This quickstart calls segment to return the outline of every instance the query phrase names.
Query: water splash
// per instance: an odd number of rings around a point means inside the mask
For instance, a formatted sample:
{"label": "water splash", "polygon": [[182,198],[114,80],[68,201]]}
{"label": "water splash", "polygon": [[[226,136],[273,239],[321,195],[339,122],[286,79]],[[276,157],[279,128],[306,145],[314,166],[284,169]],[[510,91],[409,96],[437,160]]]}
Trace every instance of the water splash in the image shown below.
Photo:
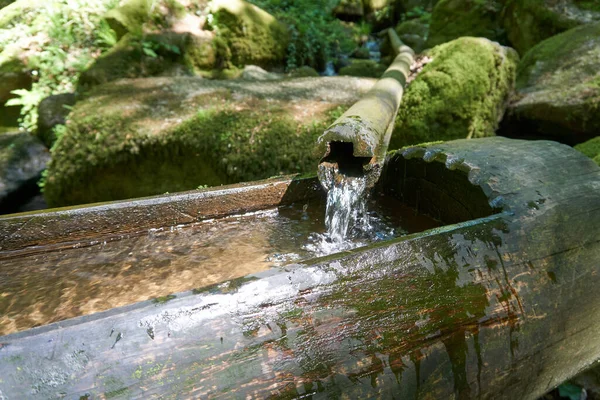
{"label": "water splash", "polygon": [[332,174],[328,192],[325,216],[326,233],[315,233],[309,236],[309,243],[302,248],[318,256],[322,256],[363,246],[370,242],[388,238],[394,236],[394,229],[374,213],[369,211],[367,206],[369,197],[369,193],[366,186],[366,181],[364,177],[350,177],[338,174]]}
{"label": "water splash", "polygon": [[325,222],[327,233],[332,242],[340,243],[346,240],[350,226],[360,229],[361,226],[368,225],[368,215],[366,212],[366,182],[364,178],[360,177],[354,178],[350,177],[340,176],[328,192],[326,209]]}

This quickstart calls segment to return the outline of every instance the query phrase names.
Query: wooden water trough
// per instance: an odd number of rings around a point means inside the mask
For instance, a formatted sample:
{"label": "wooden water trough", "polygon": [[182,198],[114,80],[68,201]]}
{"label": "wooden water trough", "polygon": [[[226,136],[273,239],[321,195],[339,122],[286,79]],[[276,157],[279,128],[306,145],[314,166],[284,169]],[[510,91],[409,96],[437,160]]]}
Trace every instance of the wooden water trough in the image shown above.
{"label": "wooden water trough", "polygon": [[[0,336],[0,398],[132,399],[171,398],[454,398],[535,399],[592,364],[600,357],[600,186],[600,167],[570,148],[553,142],[535,142],[489,138],[409,148],[390,154],[375,191],[395,198],[444,222],[444,226],[322,258],[271,269],[228,282],[170,296],[160,301],[147,301]],[[6,277],[12,259],[50,250],[48,246],[68,257],[71,248],[104,240],[147,233],[150,228],[180,224],[322,196],[317,180],[313,179],[284,179],[86,207],[0,217],[0,278]],[[0,297],[0,305],[8,305],[6,297]]]}

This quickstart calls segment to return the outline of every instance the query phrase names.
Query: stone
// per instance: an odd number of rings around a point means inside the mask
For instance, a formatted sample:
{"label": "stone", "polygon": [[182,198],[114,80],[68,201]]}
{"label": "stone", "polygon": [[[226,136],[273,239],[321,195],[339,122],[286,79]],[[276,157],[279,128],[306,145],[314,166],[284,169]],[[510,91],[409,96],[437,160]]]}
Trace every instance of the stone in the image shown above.
{"label": "stone", "polygon": [[270,14],[256,6],[242,0],[212,0],[211,5],[211,10],[219,30],[219,35],[223,38],[231,52],[231,61],[234,66],[241,67],[251,64],[265,68],[283,66],[289,39],[289,33],[287,27],[279,22]]}
{"label": "stone", "polygon": [[50,159],[50,155],[44,144],[31,134],[18,132],[0,134],[0,212],[11,212],[17,209],[20,205],[25,203],[38,192],[37,182]]}
{"label": "stone", "polygon": [[[177,76],[197,74],[211,76],[215,68],[225,66],[225,61],[219,58],[218,40],[213,40],[212,34],[205,36],[196,36],[189,33],[163,32],[165,33],[150,34],[141,39],[132,35],[126,35],[111,49],[100,57],[85,71],[80,76],[79,85],[85,88],[124,78],[131,78],[165,76]],[[148,47],[153,53],[148,52]]]}
{"label": "stone", "polygon": [[503,12],[502,24],[513,47],[522,55],[538,43],[560,33],[580,25],[600,21],[600,5],[597,1],[581,0],[507,0]]}
{"label": "stone", "polygon": [[493,136],[500,120],[504,113],[514,82],[519,55],[513,49],[501,46],[486,39],[465,37],[433,48],[425,52],[425,56],[432,59],[409,85],[400,106],[389,148],[394,149],[408,145],[434,141]]}
{"label": "stone", "polygon": [[375,78],[379,78],[385,71],[387,67],[372,60],[354,59],[350,59],[350,65],[340,68],[339,75],[346,76],[368,77]]}
{"label": "stone", "polygon": [[504,33],[500,21],[500,15],[502,8],[501,0],[440,0],[436,5],[432,12],[429,34],[427,41],[427,47],[432,47],[465,36],[484,37],[494,41],[499,41],[505,43],[503,39]]}
{"label": "stone", "polygon": [[572,145],[583,142],[597,136],[600,129],[600,116],[598,109],[600,102],[600,22],[581,26],[552,37],[540,43],[525,54],[519,66],[516,83],[516,94],[511,103],[506,117],[502,124],[502,134],[513,137],[538,137],[551,139]]}
{"label": "stone", "polygon": [[70,112],[71,107],[75,104],[76,98],[75,93],[64,93],[50,96],[41,101],[38,107],[38,117],[36,134],[49,149],[56,139],[54,136],[53,129],[55,126],[65,124],[67,116]]}
{"label": "stone", "polygon": [[270,177],[275,175],[316,170],[320,154],[313,153],[316,139],[343,109],[356,101],[374,84],[374,80],[344,77],[327,77],[292,79],[277,81],[212,80],[194,77],[159,77],[116,81],[95,87],[76,103],[68,117],[64,132],[55,143],[43,193],[50,207],[137,197],[193,189],[201,185],[217,185]]}
{"label": "stone", "polygon": [[248,65],[244,67],[241,76],[241,78],[245,80],[266,81],[283,79],[283,75],[269,72],[257,66],[252,65]]}
{"label": "stone", "polygon": [[308,66],[302,66],[302,67],[294,69],[295,70],[290,71],[289,76],[293,78],[310,77],[318,77],[319,73],[313,68]]}
{"label": "stone", "polygon": [[121,3],[121,5],[107,12],[104,18],[108,24],[115,32],[119,39],[126,35],[128,33],[141,33],[143,24],[147,22],[149,18],[153,2],[150,0],[126,0]]}
{"label": "stone", "polygon": [[0,125],[9,125],[16,126],[19,113],[20,107],[16,106],[5,106],[5,102],[17,96],[10,92],[20,89],[31,89],[32,79],[25,64],[12,49],[7,49],[0,54]]}
{"label": "stone", "polygon": [[395,26],[395,30],[401,41],[413,49],[417,53],[421,52],[425,49],[429,30],[429,23],[424,19],[413,19],[402,22]]}
{"label": "stone", "polygon": [[338,4],[333,10],[333,14],[338,18],[345,21],[357,21],[364,17],[364,8],[362,0],[341,0]]}
{"label": "stone", "polygon": [[9,5],[15,1],[16,0],[0,0],[0,9],[1,9]]}

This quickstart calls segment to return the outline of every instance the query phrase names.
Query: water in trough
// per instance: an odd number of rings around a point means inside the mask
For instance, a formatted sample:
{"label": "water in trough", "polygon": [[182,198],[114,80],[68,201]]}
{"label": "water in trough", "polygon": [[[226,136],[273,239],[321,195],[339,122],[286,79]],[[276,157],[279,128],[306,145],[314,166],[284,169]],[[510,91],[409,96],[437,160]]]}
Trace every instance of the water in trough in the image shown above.
{"label": "water in trough", "polygon": [[[270,268],[368,244],[372,242],[419,231],[437,226],[437,222],[414,212],[393,198],[379,197],[374,201],[365,203],[364,211],[347,216],[329,215],[325,218],[325,203],[319,199],[243,215],[238,215],[181,226],[152,230],[142,235],[124,237],[119,240],[87,242],[47,251],[37,248],[35,253],[14,255],[0,252],[0,336],[33,327],[155,298],[162,302],[170,294],[199,288]],[[343,233],[328,233],[326,225],[332,228],[351,231],[353,236],[347,241],[338,240]],[[356,200],[345,198],[349,194],[342,190],[339,194],[332,193],[330,198],[345,204]],[[368,219],[369,229],[359,229]]]}

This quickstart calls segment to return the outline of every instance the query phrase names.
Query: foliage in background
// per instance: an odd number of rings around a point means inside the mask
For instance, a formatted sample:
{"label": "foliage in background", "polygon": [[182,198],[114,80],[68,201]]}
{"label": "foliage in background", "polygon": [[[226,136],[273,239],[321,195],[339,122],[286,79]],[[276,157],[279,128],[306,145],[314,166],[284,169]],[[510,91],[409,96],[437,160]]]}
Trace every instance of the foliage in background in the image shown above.
{"label": "foliage in background", "polygon": [[[248,0],[252,3],[265,10],[290,27],[291,33],[291,40],[288,46],[287,57],[287,69],[291,70],[306,65],[321,71],[325,68],[326,61],[351,52],[357,45],[352,38],[353,32],[339,20],[333,17],[332,11],[338,2],[334,0]],[[366,29],[363,25],[361,29]]]}
{"label": "foliage in background", "polygon": [[33,77],[33,84],[31,90],[20,89],[14,92],[18,97],[10,100],[7,105],[22,105],[20,124],[22,129],[35,130],[37,123],[37,107],[40,101],[49,95],[74,91],[79,75],[102,51],[116,44],[116,35],[101,18],[105,12],[118,4],[118,0],[50,0],[18,15],[0,30],[0,52],[16,54],[24,60]]}

